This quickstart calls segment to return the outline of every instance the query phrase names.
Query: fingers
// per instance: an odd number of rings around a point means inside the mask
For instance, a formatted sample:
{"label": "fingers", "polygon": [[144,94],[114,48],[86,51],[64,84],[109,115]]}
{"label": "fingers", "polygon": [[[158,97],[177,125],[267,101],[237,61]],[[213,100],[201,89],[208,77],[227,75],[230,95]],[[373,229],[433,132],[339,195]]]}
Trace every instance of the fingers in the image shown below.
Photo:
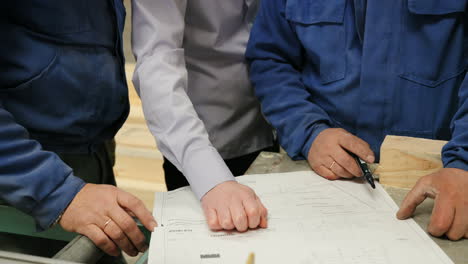
{"label": "fingers", "polygon": [[413,188],[407,195],[403,201],[398,212],[397,213],[397,218],[401,220],[411,217],[415,210],[417,206],[423,202],[427,197],[426,193],[426,188],[428,188],[428,186],[421,181],[418,181],[416,185]]}
{"label": "fingers", "polygon": [[89,225],[83,230],[78,230],[78,233],[82,234],[92,240],[95,245],[109,255],[114,256],[119,256],[120,252],[115,244],[111,240],[103,231],[102,229],[95,225]]}
{"label": "fingers", "polygon": [[218,218],[218,220],[222,228],[226,230],[231,230],[235,227],[233,223],[231,214],[229,208],[222,208],[217,210]]}
{"label": "fingers", "polygon": [[[208,225],[212,230],[216,231],[224,229],[225,230],[230,230],[235,229],[241,232],[246,232],[250,227],[251,229],[259,227],[266,228],[268,224],[267,221],[267,216],[268,212],[256,195],[253,193],[244,194],[244,195],[233,199],[230,203],[216,209],[203,206]],[[228,206],[227,211],[224,206]]]}
{"label": "fingers", "polygon": [[355,154],[363,160],[367,162],[373,163],[375,159],[373,151],[370,148],[369,144],[359,138],[340,128],[330,128],[324,130],[316,137],[309,150],[307,157],[309,163],[314,170],[322,176],[328,179],[336,179],[337,177],[348,178],[358,177],[362,176],[362,171],[355,159],[350,153]]}
{"label": "fingers", "polygon": [[334,152],[332,156],[332,160],[333,158],[346,172],[348,176],[348,177],[343,176],[339,174],[335,173],[336,174],[341,177],[349,178],[354,177],[358,177],[362,176],[362,172],[356,161],[350,154],[340,147],[338,147]]}
{"label": "fingers", "polygon": [[247,231],[250,228],[267,227],[267,211],[252,189],[246,186],[233,181],[227,181],[210,190],[201,200],[203,209],[209,226],[212,230],[230,230],[235,229],[241,232]]}
{"label": "fingers", "polygon": [[436,197],[431,217],[430,222],[427,229],[430,234],[434,236],[441,236],[445,234],[451,227],[454,220],[455,212],[455,208],[453,203],[448,199],[446,195],[441,194]]}
{"label": "fingers", "polygon": [[[112,227],[111,231],[115,231],[114,236],[110,236],[115,243],[120,246],[120,242],[125,245],[126,240],[122,242],[123,239],[122,236],[126,238],[130,239],[133,248],[135,248],[142,252],[146,251],[147,247],[143,233],[141,232],[136,223],[131,216],[121,208],[117,207],[109,211],[109,215],[112,220],[104,229],[108,235],[110,235],[107,231],[107,227],[112,224],[113,229]],[[125,250],[125,248],[121,248],[130,255],[131,251],[130,253]],[[115,240],[114,237],[116,237],[120,240]]]}
{"label": "fingers", "polygon": [[[450,240],[458,240],[467,236],[468,230],[468,203],[464,192],[468,186],[468,182],[464,171],[459,171],[449,168],[444,168],[432,174],[424,176],[417,182],[416,186],[412,189],[403,202],[401,208],[397,214],[398,218],[403,219],[408,218],[414,211],[417,206],[427,197],[435,198],[435,201],[430,221],[427,229],[430,234],[434,236],[441,236],[445,234]],[[459,174],[461,172],[464,174]]]}
{"label": "fingers", "polygon": [[261,217],[262,213],[264,213],[261,205],[254,195],[252,198],[244,200],[243,203],[248,219],[248,225],[250,229],[256,228],[260,225]]}
{"label": "fingers", "polygon": [[316,168],[314,168],[315,172],[319,174],[321,176],[329,180],[336,180],[340,178],[340,177],[336,175],[329,169],[322,165],[320,165]]}
{"label": "fingers", "polygon": [[213,208],[209,208],[204,210],[208,225],[211,230],[216,231],[222,230],[222,228],[218,220],[218,216],[216,210],[212,209]]}
{"label": "fingers", "polygon": [[118,190],[117,197],[117,201],[119,205],[132,212],[148,230],[153,231],[156,226],[157,228],[157,223],[149,210],[147,210],[142,201],[130,194],[121,190]]}
{"label": "fingers", "polygon": [[104,228],[103,231],[108,235],[106,236],[110,237],[115,244],[130,256],[136,256],[138,253],[137,249],[134,246],[128,239],[124,232],[115,222],[111,220]]}
{"label": "fingers", "polygon": [[454,219],[449,231],[446,234],[449,239],[455,241],[460,239],[464,237],[468,234],[468,208],[460,208],[460,207],[455,209]]}
{"label": "fingers", "polygon": [[[343,160],[346,160],[346,157],[337,157],[340,155],[334,155],[334,157],[328,157],[326,162],[324,163],[327,164],[331,164],[329,168],[328,169],[332,171],[336,176],[344,178],[352,178],[355,176],[346,169],[345,169],[348,164],[344,164]],[[344,151],[340,148],[339,148],[344,154],[345,155],[350,157],[353,162],[351,164],[355,166],[357,166],[356,162]]]}
{"label": "fingers", "polygon": [[373,163],[375,160],[374,154],[373,152],[370,148],[369,144],[361,139],[351,134],[346,132],[346,136],[340,138],[339,143],[342,147],[355,154],[359,157],[365,161],[369,163]]}
{"label": "fingers", "polygon": [[236,229],[241,232],[245,232],[249,227],[249,225],[246,212],[248,212],[247,208],[244,211],[244,206],[240,200],[236,200],[231,203],[230,210],[233,222]]}
{"label": "fingers", "polygon": [[260,222],[259,226],[262,228],[267,228],[268,226],[268,211],[261,201],[257,196],[256,199],[257,201],[260,205],[261,209],[260,218]]}

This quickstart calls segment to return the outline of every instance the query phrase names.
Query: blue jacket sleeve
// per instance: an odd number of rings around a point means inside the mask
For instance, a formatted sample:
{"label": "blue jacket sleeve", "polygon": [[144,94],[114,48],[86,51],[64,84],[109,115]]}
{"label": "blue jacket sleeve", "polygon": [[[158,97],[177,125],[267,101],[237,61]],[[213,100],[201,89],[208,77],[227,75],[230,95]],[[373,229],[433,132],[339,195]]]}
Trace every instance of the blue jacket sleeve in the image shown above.
{"label": "blue jacket sleeve", "polygon": [[311,145],[316,136],[325,129],[330,127],[332,123],[327,113],[317,105],[313,103],[313,99],[301,80],[301,66],[305,57],[303,48],[294,30],[284,16],[285,0],[266,0],[262,3],[250,36],[246,54],[247,59],[250,65],[250,77],[255,87],[255,92],[261,103],[262,110],[268,120],[277,131],[280,144],[293,159],[302,159],[307,157]]}
{"label": "blue jacket sleeve", "polygon": [[78,192],[84,186],[84,182],[80,179],[74,176],[71,169],[66,164],[62,162],[58,156],[51,152],[43,151],[40,145],[37,141],[29,139],[29,136],[25,128],[16,123],[12,115],[4,108],[0,99],[0,198],[16,208],[32,216],[36,221],[38,231],[49,228],[68,205]]}
{"label": "blue jacket sleeve", "polygon": [[442,151],[442,158],[444,167],[451,168],[457,168],[465,170],[468,170],[468,74],[466,74],[465,79],[460,88],[458,94],[459,106],[457,111],[453,119],[451,126],[452,135],[451,139],[444,147]]}

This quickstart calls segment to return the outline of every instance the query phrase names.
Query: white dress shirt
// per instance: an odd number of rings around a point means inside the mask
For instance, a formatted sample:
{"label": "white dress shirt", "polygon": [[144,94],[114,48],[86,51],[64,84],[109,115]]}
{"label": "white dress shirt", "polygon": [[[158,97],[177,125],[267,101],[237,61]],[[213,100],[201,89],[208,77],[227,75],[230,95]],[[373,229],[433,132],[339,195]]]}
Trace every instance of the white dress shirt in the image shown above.
{"label": "white dress shirt", "polygon": [[199,200],[207,192],[220,183],[235,179],[223,160],[242,156],[272,145],[273,139],[272,130],[263,117],[249,80],[244,54],[251,27],[258,4],[256,0],[133,0],[133,51],[137,59],[133,82],[142,100],[144,113],[149,127],[156,139],[160,150],[186,177]]}

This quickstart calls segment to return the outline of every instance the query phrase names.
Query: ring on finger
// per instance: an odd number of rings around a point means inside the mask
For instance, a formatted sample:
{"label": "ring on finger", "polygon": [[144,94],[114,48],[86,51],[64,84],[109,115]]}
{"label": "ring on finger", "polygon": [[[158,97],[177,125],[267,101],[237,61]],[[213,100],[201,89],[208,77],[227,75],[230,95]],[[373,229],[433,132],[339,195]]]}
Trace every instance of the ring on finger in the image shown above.
{"label": "ring on finger", "polygon": [[112,221],[110,217],[105,223],[103,227],[105,228],[108,224]]}
{"label": "ring on finger", "polygon": [[331,165],[329,166],[329,170],[332,170],[332,168],[336,163],[336,161],[333,161]]}

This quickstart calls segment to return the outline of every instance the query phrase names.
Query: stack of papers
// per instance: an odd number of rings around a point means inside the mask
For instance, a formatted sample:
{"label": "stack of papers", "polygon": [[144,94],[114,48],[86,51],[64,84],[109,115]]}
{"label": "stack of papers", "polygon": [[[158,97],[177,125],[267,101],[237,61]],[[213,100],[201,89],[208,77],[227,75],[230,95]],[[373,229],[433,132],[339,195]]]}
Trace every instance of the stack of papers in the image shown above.
{"label": "stack of papers", "polygon": [[153,232],[150,245],[149,264],[244,264],[251,252],[255,253],[255,264],[302,264],[317,263],[321,264],[388,263],[422,263],[427,264],[453,263],[448,257],[412,219],[402,221],[396,219],[395,215],[398,208],[394,202],[380,185],[374,190],[363,181],[329,181],[312,172],[301,172],[252,175],[237,177],[239,182],[253,188],[269,211],[268,228],[252,230],[244,233],[232,232],[211,232],[207,225],[199,202],[188,186],[166,193],[157,193],[153,212],[160,226]]}

